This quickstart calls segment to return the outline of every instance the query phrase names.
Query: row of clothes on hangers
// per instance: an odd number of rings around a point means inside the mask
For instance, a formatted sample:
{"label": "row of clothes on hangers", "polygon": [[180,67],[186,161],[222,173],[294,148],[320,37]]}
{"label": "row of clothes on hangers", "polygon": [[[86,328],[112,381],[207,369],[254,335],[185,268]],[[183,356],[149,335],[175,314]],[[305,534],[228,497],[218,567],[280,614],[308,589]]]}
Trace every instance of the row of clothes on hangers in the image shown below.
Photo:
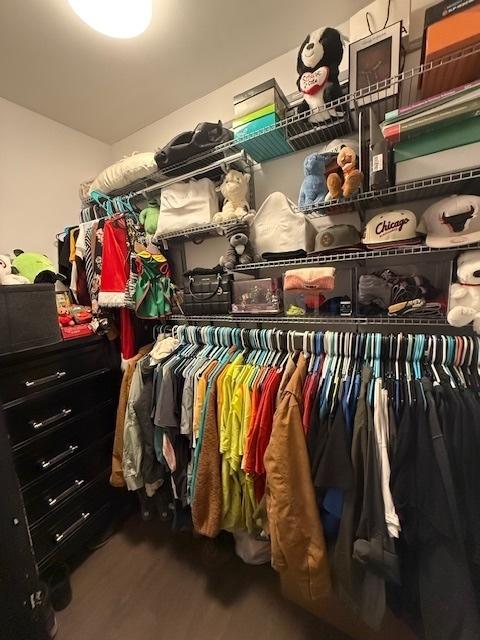
{"label": "row of clothes on hangers", "polygon": [[333,593],[373,628],[380,628],[388,606],[406,617],[427,639],[479,638],[478,601],[480,545],[480,339],[471,337],[304,332],[183,326],[162,329],[153,348],[147,348],[130,361],[123,380],[112,466],[112,484],[145,491],[150,496],[172,490],[177,516],[184,523],[190,519],[196,532],[213,538],[223,529],[271,536],[271,559],[289,593],[294,589],[304,601],[320,600]]}
{"label": "row of clothes on hangers", "polygon": [[121,351],[125,360],[135,355],[135,337],[133,327],[134,316],[144,319],[164,319],[171,313],[173,292],[170,267],[164,254],[155,246],[150,243],[139,223],[138,213],[128,196],[109,197],[94,193],[97,208],[104,213],[86,221],[82,211],[82,223],[67,228],[57,237],[60,270],[65,276],[75,301],[92,309],[95,330],[104,332],[118,330],[121,338]]}

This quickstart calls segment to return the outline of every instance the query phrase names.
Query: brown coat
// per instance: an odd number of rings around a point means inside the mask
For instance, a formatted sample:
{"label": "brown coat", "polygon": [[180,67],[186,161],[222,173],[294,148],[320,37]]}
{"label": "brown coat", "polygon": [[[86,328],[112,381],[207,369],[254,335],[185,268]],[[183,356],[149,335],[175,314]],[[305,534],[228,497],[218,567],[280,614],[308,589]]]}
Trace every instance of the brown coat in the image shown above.
{"label": "brown coat", "polygon": [[115,434],[114,439],[112,457],[112,470],[110,478],[110,485],[120,488],[126,486],[122,469],[124,429],[125,417],[131,383],[136,364],[140,358],[151,350],[152,346],[151,344],[141,348],[135,356],[126,362],[125,368],[121,384],[118,406],[117,408]]}
{"label": "brown coat", "polygon": [[206,409],[205,422],[201,450],[199,458],[195,484],[195,491],[192,503],[192,519],[195,530],[203,535],[214,538],[220,533],[222,518],[222,494],[221,471],[221,455],[219,449],[219,439],[217,423],[217,391],[215,382],[212,387]]}
{"label": "brown coat", "polygon": [[264,459],[267,476],[267,508],[272,546],[272,565],[280,573],[283,585],[296,589],[300,600],[311,601],[324,597],[331,592],[331,580],[325,542],[312,482],[307,449],[302,423],[303,400],[302,390],[307,370],[307,360],[300,354],[296,369],[283,393],[282,398],[274,417],[271,437]]}

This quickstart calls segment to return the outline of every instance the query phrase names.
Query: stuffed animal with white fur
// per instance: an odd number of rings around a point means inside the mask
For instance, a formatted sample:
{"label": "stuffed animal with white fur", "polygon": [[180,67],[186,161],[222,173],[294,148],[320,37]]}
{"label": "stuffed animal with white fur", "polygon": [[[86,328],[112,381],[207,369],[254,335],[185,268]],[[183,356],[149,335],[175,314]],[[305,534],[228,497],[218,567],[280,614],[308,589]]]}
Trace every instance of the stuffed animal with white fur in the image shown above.
{"label": "stuffed animal with white fur", "polygon": [[0,285],[11,285],[26,284],[30,284],[30,281],[26,277],[13,273],[13,270],[11,260],[9,256],[0,254]]}
{"label": "stuffed animal with white fur", "polygon": [[343,55],[343,44],[341,34],[335,29],[327,27],[312,32],[306,37],[299,50],[297,60],[297,71],[298,75],[297,84],[298,90],[303,93],[304,100],[299,107],[299,111],[314,110],[313,114],[309,117],[309,121],[313,123],[323,122],[342,115],[342,109],[325,109],[325,104],[338,99],[342,94],[338,78],[339,74],[339,68]]}
{"label": "stuffed animal with white fur", "polygon": [[216,213],[213,218],[213,221],[218,223],[238,219],[242,219],[246,213],[250,212],[250,207],[248,201],[250,174],[245,174],[232,168],[226,175],[221,186],[216,189],[224,196],[224,203],[221,212]]}
{"label": "stuffed animal with white fur", "polygon": [[480,335],[480,250],[470,250],[461,254],[457,262],[457,276],[458,282],[451,285],[449,299],[449,311],[447,317],[448,322],[452,325],[458,327],[463,327],[473,322],[474,331]]}

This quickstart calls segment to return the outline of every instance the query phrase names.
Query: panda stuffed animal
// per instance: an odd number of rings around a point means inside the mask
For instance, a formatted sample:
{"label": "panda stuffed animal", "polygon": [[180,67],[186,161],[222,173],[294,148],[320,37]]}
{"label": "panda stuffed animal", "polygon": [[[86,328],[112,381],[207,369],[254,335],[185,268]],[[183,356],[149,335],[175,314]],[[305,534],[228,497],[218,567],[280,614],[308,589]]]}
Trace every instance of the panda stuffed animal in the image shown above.
{"label": "panda stuffed animal", "polygon": [[342,115],[342,111],[333,109],[325,110],[325,104],[341,97],[342,94],[338,78],[340,64],[343,57],[343,44],[341,35],[335,28],[327,27],[312,32],[306,37],[299,50],[297,61],[297,87],[303,95],[304,99],[299,108],[300,113],[312,109],[319,110],[310,116],[309,122],[322,122]]}

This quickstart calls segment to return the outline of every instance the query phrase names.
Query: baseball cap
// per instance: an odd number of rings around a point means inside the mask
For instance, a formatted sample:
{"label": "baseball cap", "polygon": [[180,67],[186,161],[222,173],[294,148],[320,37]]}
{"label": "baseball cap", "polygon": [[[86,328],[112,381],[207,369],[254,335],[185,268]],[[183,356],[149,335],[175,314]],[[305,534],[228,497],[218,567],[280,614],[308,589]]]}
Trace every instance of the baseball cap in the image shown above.
{"label": "baseball cap", "polygon": [[384,248],[393,247],[406,244],[414,244],[420,242],[421,238],[417,234],[417,222],[415,214],[411,211],[407,210],[397,210],[379,214],[373,217],[366,225],[363,237],[363,244],[370,248]]}
{"label": "baseball cap", "polygon": [[323,215],[309,219],[310,222],[317,234],[331,227],[339,225],[349,225],[355,227],[359,232],[362,228],[362,223],[358,211],[349,211],[351,212],[337,213],[333,215]]}
{"label": "baseball cap", "polygon": [[314,255],[341,248],[356,248],[361,242],[361,236],[358,229],[351,225],[340,224],[338,225],[333,225],[319,232],[316,237],[315,244],[315,251],[308,255]]}
{"label": "baseball cap", "polygon": [[480,241],[480,197],[475,195],[453,195],[435,202],[425,210],[418,226],[418,232],[426,234],[426,245],[433,248],[441,248],[461,246]]}

